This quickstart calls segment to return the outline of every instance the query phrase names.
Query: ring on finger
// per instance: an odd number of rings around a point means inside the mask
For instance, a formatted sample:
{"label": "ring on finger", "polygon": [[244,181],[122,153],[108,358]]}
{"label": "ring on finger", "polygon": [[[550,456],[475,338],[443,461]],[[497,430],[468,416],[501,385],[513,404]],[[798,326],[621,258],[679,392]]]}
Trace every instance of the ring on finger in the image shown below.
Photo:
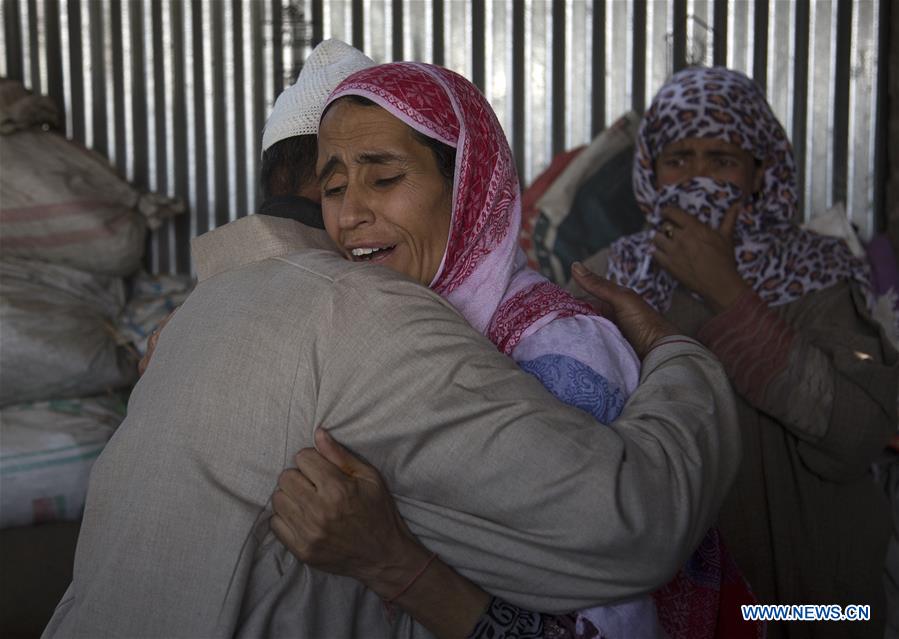
{"label": "ring on finger", "polygon": [[665,236],[669,239],[673,238],[674,230],[672,224],[667,223],[662,226],[662,231]]}

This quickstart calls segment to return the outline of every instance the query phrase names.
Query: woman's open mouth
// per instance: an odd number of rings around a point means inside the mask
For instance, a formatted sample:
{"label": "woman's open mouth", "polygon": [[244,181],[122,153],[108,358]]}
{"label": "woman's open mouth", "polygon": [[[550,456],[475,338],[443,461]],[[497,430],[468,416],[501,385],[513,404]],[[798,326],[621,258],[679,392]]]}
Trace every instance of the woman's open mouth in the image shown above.
{"label": "woman's open mouth", "polygon": [[350,251],[351,260],[355,262],[370,261],[377,262],[387,258],[395,248],[396,244],[392,246],[382,247],[375,247],[355,248]]}

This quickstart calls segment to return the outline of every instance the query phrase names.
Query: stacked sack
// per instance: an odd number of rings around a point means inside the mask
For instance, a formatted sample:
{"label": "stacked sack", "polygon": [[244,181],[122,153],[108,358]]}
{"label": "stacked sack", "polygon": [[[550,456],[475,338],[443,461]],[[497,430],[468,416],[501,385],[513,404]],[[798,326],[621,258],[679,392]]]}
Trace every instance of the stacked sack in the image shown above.
{"label": "stacked sack", "polygon": [[[183,211],[183,204],[152,194],[141,194],[116,174],[104,158],[53,131],[59,117],[51,100],[30,94],[18,83],[0,80],[0,342],[0,527],[80,518],[91,465],[124,416],[128,388],[135,382],[141,337],[133,330],[133,308],[145,309],[151,277],[132,277],[142,262],[147,230],[160,226],[163,218]],[[190,287],[188,278],[166,278],[164,286],[156,285],[156,322],[182,301]],[[142,331],[149,332],[154,315],[142,311]]]}

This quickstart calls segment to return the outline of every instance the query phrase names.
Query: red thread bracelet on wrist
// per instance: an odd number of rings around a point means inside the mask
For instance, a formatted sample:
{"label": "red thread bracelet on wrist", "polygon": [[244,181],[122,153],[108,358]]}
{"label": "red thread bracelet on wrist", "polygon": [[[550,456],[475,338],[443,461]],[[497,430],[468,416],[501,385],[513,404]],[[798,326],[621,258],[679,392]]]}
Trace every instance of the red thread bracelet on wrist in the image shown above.
{"label": "red thread bracelet on wrist", "polygon": [[411,587],[421,576],[437,557],[437,553],[433,552],[423,565],[403,588],[398,593],[384,601],[385,608],[390,612],[392,611],[391,606],[394,602],[408,591]]}

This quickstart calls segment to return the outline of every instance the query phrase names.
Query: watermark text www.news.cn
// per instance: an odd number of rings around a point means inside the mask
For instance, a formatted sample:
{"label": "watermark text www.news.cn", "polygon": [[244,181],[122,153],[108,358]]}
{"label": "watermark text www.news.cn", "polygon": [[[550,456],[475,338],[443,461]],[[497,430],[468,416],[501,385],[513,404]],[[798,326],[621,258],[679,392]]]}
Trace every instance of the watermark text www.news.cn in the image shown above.
{"label": "watermark text www.news.cn", "polygon": [[870,605],[848,605],[844,607],[836,604],[811,604],[795,605],[787,604],[773,605],[760,604],[756,605],[741,605],[743,620],[750,621],[870,621]]}

